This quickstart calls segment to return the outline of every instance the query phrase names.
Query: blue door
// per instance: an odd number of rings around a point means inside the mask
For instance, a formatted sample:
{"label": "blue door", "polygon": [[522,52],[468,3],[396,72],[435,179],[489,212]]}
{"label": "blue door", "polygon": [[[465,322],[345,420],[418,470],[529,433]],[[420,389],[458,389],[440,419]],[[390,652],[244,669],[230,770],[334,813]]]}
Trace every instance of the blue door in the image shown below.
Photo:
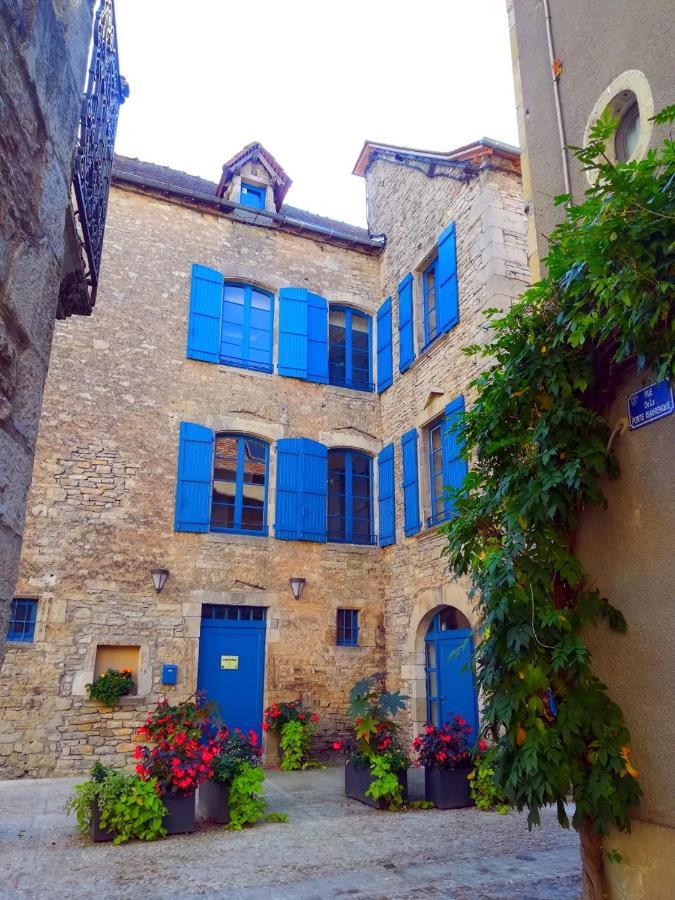
{"label": "blue door", "polygon": [[461,715],[472,728],[471,743],[475,741],[478,726],[477,699],[472,668],[473,654],[472,632],[470,628],[447,628],[447,616],[440,612],[431,621],[425,640],[425,647],[427,694],[427,717],[430,724],[441,725],[455,715]]}
{"label": "blue door", "polygon": [[203,605],[202,609],[197,686],[199,691],[205,691],[208,700],[217,702],[222,720],[231,729],[236,727],[246,732],[253,730],[261,737],[263,706],[265,632],[265,609],[261,607],[244,607],[221,605]]}

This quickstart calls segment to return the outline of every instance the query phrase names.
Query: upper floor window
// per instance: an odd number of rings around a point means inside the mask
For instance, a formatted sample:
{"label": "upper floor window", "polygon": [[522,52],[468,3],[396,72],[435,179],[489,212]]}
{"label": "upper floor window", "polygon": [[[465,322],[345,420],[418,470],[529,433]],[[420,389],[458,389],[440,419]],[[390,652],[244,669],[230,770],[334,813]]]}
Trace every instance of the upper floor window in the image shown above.
{"label": "upper floor window", "polygon": [[9,625],[7,635],[7,640],[15,642],[32,642],[34,638],[37,610],[37,599],[14,598],[11,603]]}
{"label": "upper floor window", "polygon": [[373,390],[371,367],[371,319],[368,315],[349,308],[331,305],[329,311],[328,380],[330,384],[368,391]]}
{"label": "upper floor window", "polygon": [[425,345],[431,343],[439,333],[437,309],[437,257],[423,270],[422,275],[423,306],[424,314],[424,335]]}
{"label": "upper floor window", "polygon": [[445,495],[443,465],[443,445],[442,438],[443,418],[428,428],[430,486],[431,490],[431,515],[427,525],[439,523],[446,518],[446,512],[444,500]]}
{"label": "upper floor window", "polygon": [[429,425],[426,431],[429,458],[430,514],[427,519],[427,526],[431,527],[453,517],[456,513],[456,492],[462,490],[468,467],[464,451],[464,441],[462,430],[464,415],[464,399],[460,396],[447,405],[443,416]]}
{"label": "upper floor window", "polygon": [[337,449],[328,451],[327,532],[327,541],[363,544],[370,544],[374,540],[372,524],[372,459],[366,454],[356,450]]}
{"label": "upper floor window", "polygon": [[255,185],[242,181],[240,191],[240,204],[255,209],[265,209],[266,193],[266,187]]}
{"label": "upper floor window", "polygon": [[266,534],[266,488],[268,464],[268,446],[265,442],[244,435],[226,434],[216,434],[215,439],[211,511],[211,530],[253,534]]}
{"label": "upper floor window", "polygon": [[273,310],[273,296],[250,285],[231,283],[224,283],[223,291],[220,356],[223,363],[272,372]]}

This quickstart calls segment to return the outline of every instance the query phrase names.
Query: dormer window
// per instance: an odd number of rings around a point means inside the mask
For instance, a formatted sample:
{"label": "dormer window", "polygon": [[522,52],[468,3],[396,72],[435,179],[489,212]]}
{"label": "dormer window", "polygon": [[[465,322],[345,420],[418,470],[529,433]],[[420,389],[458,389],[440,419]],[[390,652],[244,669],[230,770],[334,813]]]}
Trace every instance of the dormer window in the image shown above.
{"label": "dormer window", "polygon": [[255,209],[265,210],[266,201],[266,187],[255,185],[248,183],[242,181],[240,192],[240,204]]}

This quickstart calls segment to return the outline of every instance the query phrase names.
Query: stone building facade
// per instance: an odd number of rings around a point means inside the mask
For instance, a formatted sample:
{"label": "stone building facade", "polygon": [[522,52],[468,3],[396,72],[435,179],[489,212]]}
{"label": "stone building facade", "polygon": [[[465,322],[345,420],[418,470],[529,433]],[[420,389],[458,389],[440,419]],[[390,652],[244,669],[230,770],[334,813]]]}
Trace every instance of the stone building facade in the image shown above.
{"label": "stone building facade", "polygon": [[[369,231],[293,209],[282,202],[291,180],[261,145],[251,144],[226,164],[218,185],[161,167],[119,157],[110,196],[101,295],[92,321],[58,324],[44,404],[17,596],[38,603],[34,640],[10,645],[0,676],[0,771],[9,776],[83,773],[95,757],[122,765],[135,747],[134,730],[158,697],[187,698],[209,678],[245,663],[244,649],[223,644],[214,657],[217,674],[204,675],[207,629],[236,618],[243,631],[258,629],[261,675],[256,702],[261,706],[302,694],[326,734],[344,731],[347,691],[362,676],[386,670],[388,683],[412,695],[410,726],[427,718],[426,630],[439,611],[456,627],[474,622],[464,586],[451,581],[440,555],[441,541],[430,509],[429,428],[458,396],[470,402],[468,383],[475,374],[460,348],[481,338],[484,308],[509,305],[528,282],[518,151],[486,139],[452,153],[430,153],[367,143],[354,170],[366,180]],[[256,303],[272,303],[270,345],[261,337],[266,366],[231,365],[208,361],[200,341],[196,297],[211,296],[208,278],[221,278],[244,304],[252,347]],[[293,309],[328,301],[330,355],[339,343],[340,323],[352,322],[350,355],[356,372],[358,341],[370,333],[370,369],[357,386],[333,355],[324,381],[281,374],[296,337],[289,322]],[[329,457],[328,540],[289,539],[289,453],[308,446]],[[423,274],[452,222],[458,321],[426,340],[432,285]],[[198,531],[192,521],[200,487],[185,474],[191,452],[183,422],[214,439],[216,462],[205,489],[214,499],[210,523]],[[86,685],[109,664],[131,666],[138,691],[110,712],[87,699]],[[419,450],[415,471],[420,527],[404,536],[413,509],[403,496],[402,436],[416,428]],[[360,465],[369,470],[369,526],[360,539],[345,537],[345,503],[353,513],[356,535]],[[415,359],[399,368],[399,306],[402,281],[410,285],[412,320],[405,339]],[[217,459],[237,445],[240,485],[230,491]],[[249,533],[266,491],[264,534]],[[158,567],[170,572],[160,593],[155,590],[150,571]],[[384,344],[386,298],[391,298],[389,351]],[[165,664],[177,665],[176,685],[166,684]],[[213,528],[216,505],[223,509],[225,528]],[[294,578],[305,579],[299,600],[288,583]],[[381,453],[388,446],[393,457],[393,475]],[[330,493],[352,478],[339,501]],[[392,384],[382,387],[388,364]]]}
{"label": "stone building facade", "polygon": [[[635,813],[631,833],[611,834],[606,845],[622,853],[623,864],[606,866],[611,897],[634,900],[671,896],[675,879],[675,806],[675,727],[666,698],[672,693],[675,664],[675,631],[671,625],[675,566],[670,537],[675,529],[675,482],[672,476],[672,451],[675,434],[674,414],[636,430],[627,430],[628,397],[655,379],[633,366],[619,385],[607,414],[610,428],[618,430],[614,446],[622,476],[602,485],[608,508],[587,510],[580,522],[577,547],[590,581],[619,608],[628,622],[627,634],[615,634],[600,626],[588,635],[595,671],[624,711],[644,795]],[[610,158],[637,160],[668,137],[667,128],[651,122],[651,116],[675,101],[675,79],[672,63],[673,24],[672,3],[656,0],[646,5],[626,0],[619,9],[609,0],[597,0],[591,5],[578,0],[548,3],[552,48],[558,74],[557,85],[561,114],[557,119],[545,10],[539,0],[508,0],[523,172],[523,191],[528,207],[528,252],[534,278],[538,274],[548,235],[565,211],[553,205],[552,198],[567,191],[561,146],[585,146],[590,128],[607,107],[621,120],[614,140],[607,145]],[[588,187],[587,176],[567,148],[569,194],[578,203]],[[588,54],[590,45],[601,47],[601,52]]]}

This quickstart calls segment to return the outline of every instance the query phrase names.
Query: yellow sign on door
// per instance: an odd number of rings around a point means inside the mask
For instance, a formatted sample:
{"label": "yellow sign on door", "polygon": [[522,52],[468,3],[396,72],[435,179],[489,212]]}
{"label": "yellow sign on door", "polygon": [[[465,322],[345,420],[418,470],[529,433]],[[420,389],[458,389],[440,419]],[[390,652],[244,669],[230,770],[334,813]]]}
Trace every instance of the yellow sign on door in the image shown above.
{"label": "yellow sign on door", "polygon": [[230,655],[222,655],[220,659],[220,664],[221,670],[238,670],[239,664],[239,657]]}

